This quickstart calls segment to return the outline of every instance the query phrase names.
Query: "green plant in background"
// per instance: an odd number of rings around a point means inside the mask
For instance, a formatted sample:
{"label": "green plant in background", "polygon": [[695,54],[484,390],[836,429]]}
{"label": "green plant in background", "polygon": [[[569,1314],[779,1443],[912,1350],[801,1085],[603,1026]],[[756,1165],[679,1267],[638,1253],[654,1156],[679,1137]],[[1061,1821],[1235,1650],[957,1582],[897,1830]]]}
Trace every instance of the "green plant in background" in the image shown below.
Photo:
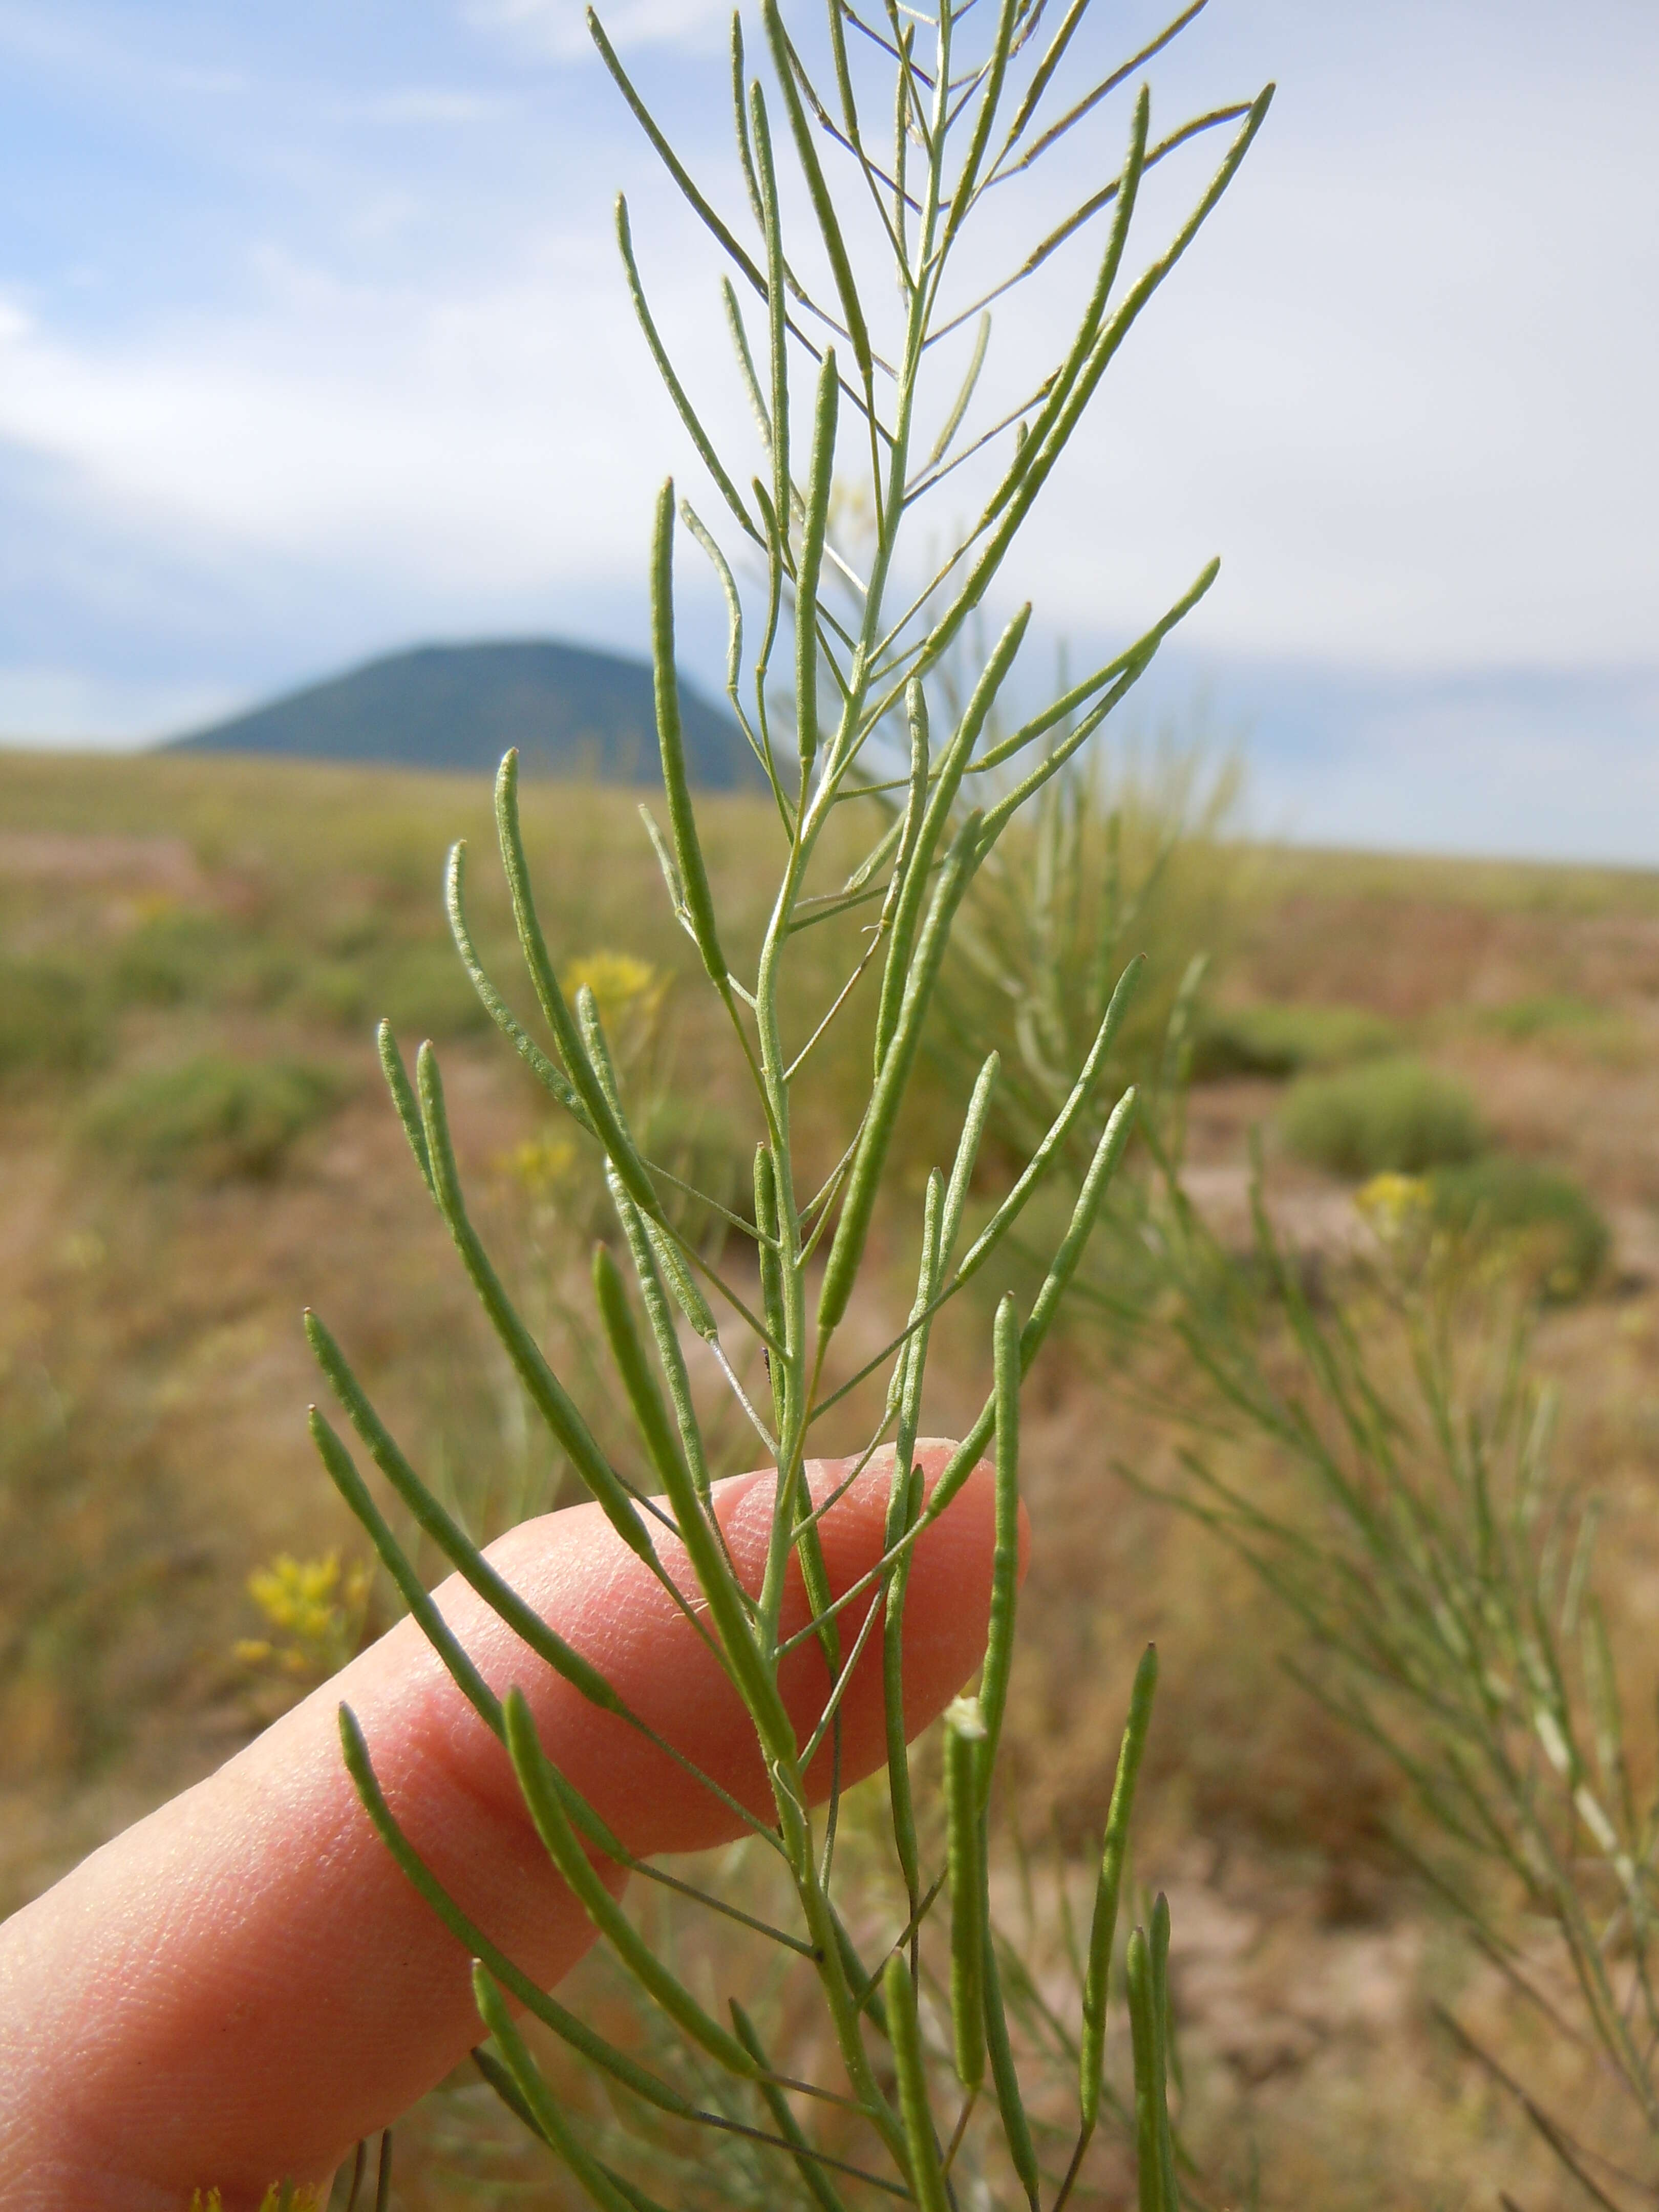
{"label": "green plant in background", "polygon": [[[667,1180],[665,1207],[675,1236],[714,1259],[748,1180],[746,1152],[722,1111],[684,1082],[668,1019],[674,981],[666,972],[632,955],[601,949],[567,963],[559,983],[568,1000],[590,991],[618,1082],[629,1099],[638,1142]],[[540,1216],[544,1245],[620,1234],[601,1156],[567,1135],[568,1118],[560,1115],[539,1134],[516,1145],[498,1164]]]}
{"label": "green plant in background", "polygon": [[[1229,1545],[1283,1603],[1303,1638],[1291,1673],[1303,1687],[1395,1766],[1410,1811],[1391,1838],[1464,1934],[1545,2030],[1551,2075],[1535,2095],[1443,2004],[1442,2025],[1507,2093],[1594,2200],[1614,2209],[1651,2191],[1620,2166],[1632,2140],[1659,2142],[1658,1795],[1639,1784],[1607,1617],[1592,1586],[1598,1510],[1552,1463],[1557,1398],[1530,1360],[1537,1297],[1551,1282],[1478,1234],[1483,1203],[1497,1216],[1510,1188],[1528,1193],[1518,1217],[1583,1228],[1560,1182],[1503,1161],[1426,1178],[1382,1174],[1358,1194],[1378,1252],[1316,1306],[1257,1192],[1254,1260],[1230,1256],[1206,1230],[1171,1176],[1153,1220],[1169,1315],[1192,1363],[1169,1407],[1188,1429],[1182,1480],[1161,1491],[1122,1468],[1132,1485],[1164,1497]],[[1570,2119],[1551,2110],[1563,2062],[1583,2065],[1586,2093]]]}
{"label": "green plant in background", "polygon": [[[1133,1075],[1145,1091],[1176,1071],[1162,1064],[1173,1008],[1190,1001],[1202,971],[1193,964],[1199,948],[1212,955],[1228,933],[1243,861],[1221,842],[1237,796],[1237,776],[1231,763],[1208,773],[1200,751],[1165,750],[1147,768],[1132,755],[1112,773],[1097,750],[1073,760],[1038,793],[1031,810],[989,857],[963,906],[941,987],[941,1015],[957,1049],[954,1066],[969,1078],[987,1051],[997,1051],[1002,1069],[994,1125],[1022,1158],[1036,1147],[1084,1070],[1120,972],[1132,952],[1145,959],[1144,981],[1105,1066],[1093,1069],[1097,1098],[1108,1098]],[[1080,1170],[1099,1132],[1098,1115],[1086,1113],[1073,1131],[1072,1152]]]}
{"label": "green plant in background", "polygon": [[1504,1038],[1521,1042],[1604,1029],[1617,1017],[1610,1016],[1608,1007],[1587,999],[1559,993],[1529,995],[1485,1009],[1483,1016],[1484,1024]]}
{"label": "green plant in background", "polygon": [[[1088,0],[1051,25],[1042,0],[975,0],[878,14],[830,0],[822,84],[773,0],[760,11],[771,78],[751,77],[734,21],[732,78],[739,180],[755,227],[746,246],[690,178],[591,16],[602,58],[678,185],[729,261],[724,308],[759,441],[759,474],[717,449],[653,319],[623,205],[618,242],[646,340],[734,532],[734,555],[665,487],[652,550],[653,659],[667,828],[650,823],[671,903],[695,945],[746,1079],[757,1138],[750,1204],[688,1194],[719,1212],[738,1256],[726,1267],[678,1225],[683,1179],[653,1152],[594,982],[568,994],[541,930],[520,837],[513,756],[497,786],[500,848],[547,1044],[522,1025],[473,950],[458,848],[449,877],[451,927],[481,1001],[561,1109],[571,1141],[600,1160],[616,1228],[594,1260],[599,1320],[637,1430],[630,1455],[608,1455],[514,1307],[481,1243],[459,1184],[435,1055],[422,1047],[412,1083],[389,1028],[383,1063],[417,1164],[531,1402],[626,1545],[696,1617],[753,1723],[775,1801],[751,1835],[781,1893],[773,1971],[811,1984],[831,2062],[807,2104],[749,2014],[711,2015],[599,1881],[587,1851],[636,1864],[546,1759],[520,1697],[497,1701],[449,1637],[337,1433],[313,1417],[323,1460],[465,1694],[508,1747],[537,1829],[664,2035],[718,2074],[777,2195],[834,2207],[884,2193],[939,2212],[955,2202],[1066,2202],[1102,2117],[1121,2112],[1136,2154],[1141,2205],[1174,2212],[1176,2160],[1165,2106],[1168,1912],[1159,1905],[1127,1944],[1133,2105],[1121,2106],[1104,2080],[1108,1996],[1135,1770],[1150,1712],[1152,1665],[1137,1680],[1085,1953],[1079,2019],[1056,2026],[1074,2070],[1066,2112],[1027,2106],[1016,2041],[1047,2000],[989,1924],[988,1808],[1012,1656],[1017,1589],[1018,1393],[1079,1263],[1133,1125],[1134,1094],[1097,1103],[1137,972],[1112,978],[1122,931],[1108,935],[1087,1050],[1021,1175],[965,1252],[963,1213],[1000,1076],[994,1055],[978,1071],[951,1164],[927,1182],[912,1316],[872,1362],[841,1349],[875,1227],[897,1232],[883,1182],[956,921],[1008,830],[1087,745],[1215,574],[1214,563],[1137,640],[1036,714],[995,721],[1030,617],[1017,613],[954,710],[944,677],[1125,337],[1224,192],[1265,114],[1269,95],[1195,117],[1155,139],[1147,91],[1134,97],[1123,165],[993,282],[978,215],[1191,19],[1192,8],[1120,70],[1069,90]],[[710,561],[730,612],[728,697],[766,775],[777,821],[776,889],[752,973],[729,961],[685,774],[674,658],[673,565],[679,525]],[[623,2106],[667,2110],[719,2148],[734,2125],[575,2021],[471,1929],[412,1854],[376,1787],[371,1747],[343,1714],[346,1754],[366,1806],[410,1877],[478,1956],[477,2000],[493,2039],[478,2061],[507,2102],[604,2207],[648,2205],[639,2182],[605,2161],[538,2065],[506,2008],[514,1996],[598,2069]],[[998,1530],[989,1647],[978,1692],[946,1717],[941,1789],[919,1796],[906,1746],[897,1653],[910,1550],[988,1453],[996,1466]],[[933,1316],[993,1257],[1081,1126],[1092,1139],[1071,1211],[1028,1312],[998,1305],[990,1396],[927,1495],[915,1460]],[[313,1346],[357,1436],[415,1522],[545,1662],[608,1711],[617,1697],[501,1585],[382,1426],[326,1328],[313,1322]],[[805,1470],[826,1414],[872,1406],[859,1468],[890,1444],[896,1472],[880,1565],[831,1605]],[[975,413],[995,302],[1099,219],[1100,237],[1070,345],[1044,379]],[[839,1735],[838,1700],[865,1651],[883,1668],[890,1747],[878,1875],[866,1853],[836,1849],[843,1792],[811,1809],[805,1770]],[[760,1587],[738,1582],[714,1519],[712,1456],[684,1331],[779,1478]],[[825,1035],[860,989],[874,1001],[870,1087],[828,1180],[805,1189],[795,1128]],[[1143,177],[1190,139],[1233,125],[1227,154],[1173,236],[1132,282],[1125,260]],[[813,1737],[799,1741],[779,1695],[779,1666],[801,1637],[817,1639],[836,1684]],[[803,932],[842,932],[846,969],[827,1003],[798,1013]],[[917,514],[945,483],[975,519],[921,568]],[[868,527],[856,562],[829,530],[832,485],[856,468]],[[871,842],[852,872],[826,873],[836,818],[872,822]],[[797,1638],[782,1635],[780,1605],[793,1561],[816,1612]],[[696,1592],[673,1588],[653,1534],[665,1520],[686,1548]],[[887,1932],[862,1950],[851,1932],[848,1882]],[[731,1900],[693,1892],[729,1921]]]}
{"label": "green plant in background", "polygon": [[1428,1181],[1434,1222],[1471,1249],[1497,1249],[1553,1302],[1566,1302],[1582,1295],[1595,1284],[1606,1266],[1612,1242],[1607,1221],[1579,1185],[1561,1170],[1502,1155],[1491,1155],[1462,1166],[1441,1168]]}
{"label": "green plant in background", "polygon": [[97,1066],[107,1050],[103,1023],[84,975],[54,962],[0,958],[0,1085],[43,1077],[79,1075]]}
{"label": "green plant in background", "polygon": [[1191,1077],[1200,1082],[1248,1074],[1281,1078],[1396,1053],[1401,1042],[1398,1027],[1383,1018],[1353,1006],[1266,1003],[1244,1007],[1204,1007],[1194,1036]]}
{"label": "green plant in background", "polygon": [[93,1096],[81,1121],[87,1142],[143,1172],[157,1176],[188,1175],[207,1182],[272,1176],[299,1137],[326,1118],[342,1101],[342,1085],[336,1073],[309,1062],[285,1060],[245,1060],[215,1052],[173,1066],[120,1076]]}
{"label": "green plant in background", "polygon": [[144,913],[117,947],[110,966],[110,984],[117,1001],[171,1006],[206,999],[218,988],[228,963],[247,950],[222,915],[167,902]]}
{"label": "green plant in background", "polygon": [[1277,1119],[1285,1147],[1300,1158],[1332,1173],[1355,1180],[1386,1171],[1410,1174],[1471,1160],[1486,1149],[1487,1137],[1475,1100],[1462,1084],[1411,1058],[1390,1058],[1298,1079],[1290,1089]]}

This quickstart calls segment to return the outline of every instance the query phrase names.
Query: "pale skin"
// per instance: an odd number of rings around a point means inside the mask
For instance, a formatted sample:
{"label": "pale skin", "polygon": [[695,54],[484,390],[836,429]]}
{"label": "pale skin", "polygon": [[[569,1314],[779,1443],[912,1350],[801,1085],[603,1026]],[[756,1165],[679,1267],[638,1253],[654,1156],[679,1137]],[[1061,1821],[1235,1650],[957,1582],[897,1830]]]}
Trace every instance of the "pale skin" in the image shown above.
{"label": "pale skin", "polygon": [[[219,1771],[117,1838],[0,1929],[0,2209],[21,2212],[185,2212],[194,2189],[219,2188],[226,2212],[252,2212],[276,2178],[322,2188],[358,2139],[380,2130],[460,2062],[480,2037],[465,1952],[407,1884],[370,1826],[341,1761],[337,1714],[343,1701],[356,1713],[391,1807],[429,1866],[483,1930],[546,1987],[565,1974],[592,1941],[588,1918],[552,1870],[527,1820],[503,1751],[453,1686],[413,1623],[405,1620]],[[662,1735],[758,1814],[769,1798],[749,1718],[691,1626],[592,1505],[524,1523],[490,1549],[495,1565]],[[591,1706],[546,1668],[457,1579],[438,1593],[443,1613],[495,1691],[526,1690],[549,1754],[637,1856],[705,1847],[738,1834],[737,1817],[624,1723]],[[981,1465],[917,1545],[904,1618],[906,1725],[924,1727],[969,1679],[983,1652],[988,1613],[994,1508],[990,1469]],[[892,1463],[880,1455],[821,1523],[831,1589],[843,1591],[879,1556]],[[744,1584],[758,1589],[775,1479],[764,1469],[716,1486],[717,1511]],[[842,1706],[843,1774],[873,1771],[884,1756],[878,1637]],[[821,1711],[828,1674],[811,1639],[783,1662],[785,1700],[803,1736]],[[931,1485],[951,1448],[932,1442],[917,1451]],[[845,1477],[843,1462],[811,1468],[816,1496]],[[659,1547],[678,1587],[693,1588],[671,1540]],[[807,1618],[798,1583],[786,1605],[785,1630]],[[827,1759],[811,1778],[827,1790]]]}

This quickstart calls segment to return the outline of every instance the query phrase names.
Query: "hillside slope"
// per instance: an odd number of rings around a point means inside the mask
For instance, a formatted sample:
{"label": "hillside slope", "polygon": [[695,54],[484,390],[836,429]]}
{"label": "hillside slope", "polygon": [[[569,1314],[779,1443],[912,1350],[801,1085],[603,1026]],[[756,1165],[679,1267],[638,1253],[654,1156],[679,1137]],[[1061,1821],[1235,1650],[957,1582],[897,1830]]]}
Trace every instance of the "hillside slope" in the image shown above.
{"label": "hillside slope", "polygon": [[[526,640],[417,647],[380,659],[173,742],[178,750],[245,752],[441,770],[490,770],[509,746],[519,746],[526,774],[623,783],[656,781],[657,753],[651,669],[642,661],[552,641]],[[759,781],[751,755],[731,719],[682,683],[681,702],[688,762],[694,781],[711,790],[752,787]]]}

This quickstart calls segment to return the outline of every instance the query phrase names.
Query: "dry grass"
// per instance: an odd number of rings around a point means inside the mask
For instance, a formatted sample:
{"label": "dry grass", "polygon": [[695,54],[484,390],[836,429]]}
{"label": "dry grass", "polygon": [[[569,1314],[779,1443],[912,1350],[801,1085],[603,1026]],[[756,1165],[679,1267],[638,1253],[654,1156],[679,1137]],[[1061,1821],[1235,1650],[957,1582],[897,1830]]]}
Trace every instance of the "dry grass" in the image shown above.
{"label": "dry grass", "polygon": [[[488,950],[505,941],[480,784],[226,761],[76,761],[0,756],[0,959],[56,964],[98,1011],[101,1051],[9,1068],[0,1099],[0,1911],[18,1905],[107,1832],[218,1761],[290,1692],[233,1656],[258,1626],[245,1577],[279,1549],[312,1557],[353,1540],[303,1437],[309,1376],[297,1315],[315,1299],[427,1467],[470,1469],[466,1503],[487,1522],[540,1500],[549,1483],[377,1087],[368,1023],[395,985],[408,1027],[439,1030],[464,1167],[518,1269],[562,1328],[561,1208],[526,1209],[523,1152],[550,1135],[539,1095],[440,981],[441,856],[458,831],[475,841],[478,931]],[[1491,2205],[1503,2186],[1531,2212],[1565,2200],[1547,2160],[1509,2107],[1431,2029],[1429,2001],[1455,1989],[1465,2017],[1499,2021],[1504,2006],[1415,1898],[1381,1842],[1393,1780],[1283,1682],[1284,1624],[1232,1564],[1117,1480],[1115,1460],[1158,1474],[1173,1440],[1131,1388],[1167,1375],[1103,1379],[1080,1340],[1053,1358],[1028,1414],[1026,1458],[1036,1540],[1008,1737],[1011,1791],[1027,1842],[1074,1855],[1098,1829],[1135,1650],[1155,1633],[1165,1657],[1139,1872],[1171,1889],[1188,2129],[1217,2202],[1243,2202],[1258,2154],[1264,2203]],[[1539,1353],[1566,1389],[1565,1459],[1607,1496],[1609,1600],[1643,1685],[1659,1586],[1659,877],[1273,854],[1255,856],[1222,983],[1225,999],[1354,1008],[1388,1018],[1416,1054],[1470,1085],[1499,1141],[1576,1175],[1614,1224],[1607,1287],[1546,1319]],[[525,818],[551,941],[562,955],[626,948],[668,978],[665,1049],[747,1138],[694,994],[673,988],[696,957],[673,927],[626,793],[530,789]],[[208,1055],[315,1063],[333,1076],[338,1103],[294,1139],[270,1176],[150,1176],[88,1149],[76,1130],[93,1086]],[[406,2135],[398,2197],[410,2209],[506,2202],[538,2172],[461,2096],[435,2099]],[[1246,1132],[1272,1116],[1281,1087],[1252,1077],[1200,1086],[1188,1122],[1195,1188],[1218,1221],[1241,1208]],[[1338,1256],[1352,1211],[1340,1186],[1273,1155],[1268,1187],[1300,1243]],[[758,802],[713,801],[705,835],[723,891],[739,908],[771,823]],[[928,1426],[948,1430],[983,1385],[966,1328],[947,1340]],[[927,1160],[925,1126],[898,1172]],[[1557,2066],[1565,2095],[1592,2094]]]}

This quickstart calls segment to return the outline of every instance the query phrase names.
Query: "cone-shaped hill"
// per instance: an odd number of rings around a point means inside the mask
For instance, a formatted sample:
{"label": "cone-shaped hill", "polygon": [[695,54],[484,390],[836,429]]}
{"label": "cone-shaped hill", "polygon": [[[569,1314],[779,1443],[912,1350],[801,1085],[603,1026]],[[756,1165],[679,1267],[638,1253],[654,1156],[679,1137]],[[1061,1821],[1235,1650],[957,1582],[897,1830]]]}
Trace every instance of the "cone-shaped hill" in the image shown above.
{"label": "cone-shaped hill", "polygon": [[[418,647],[387,656],[172,742],[179,750],[244,752],[439,770],[490,772],[509,746],[518,746],[526,774],[625,783],[656,781],[658,765],[652,671],[644,661],[553,641],[528,640]],[[688,766],[694,782],[711,790],[755,787],[760,780],[753,757],[732,720],[681,681],[681,708]]]}

